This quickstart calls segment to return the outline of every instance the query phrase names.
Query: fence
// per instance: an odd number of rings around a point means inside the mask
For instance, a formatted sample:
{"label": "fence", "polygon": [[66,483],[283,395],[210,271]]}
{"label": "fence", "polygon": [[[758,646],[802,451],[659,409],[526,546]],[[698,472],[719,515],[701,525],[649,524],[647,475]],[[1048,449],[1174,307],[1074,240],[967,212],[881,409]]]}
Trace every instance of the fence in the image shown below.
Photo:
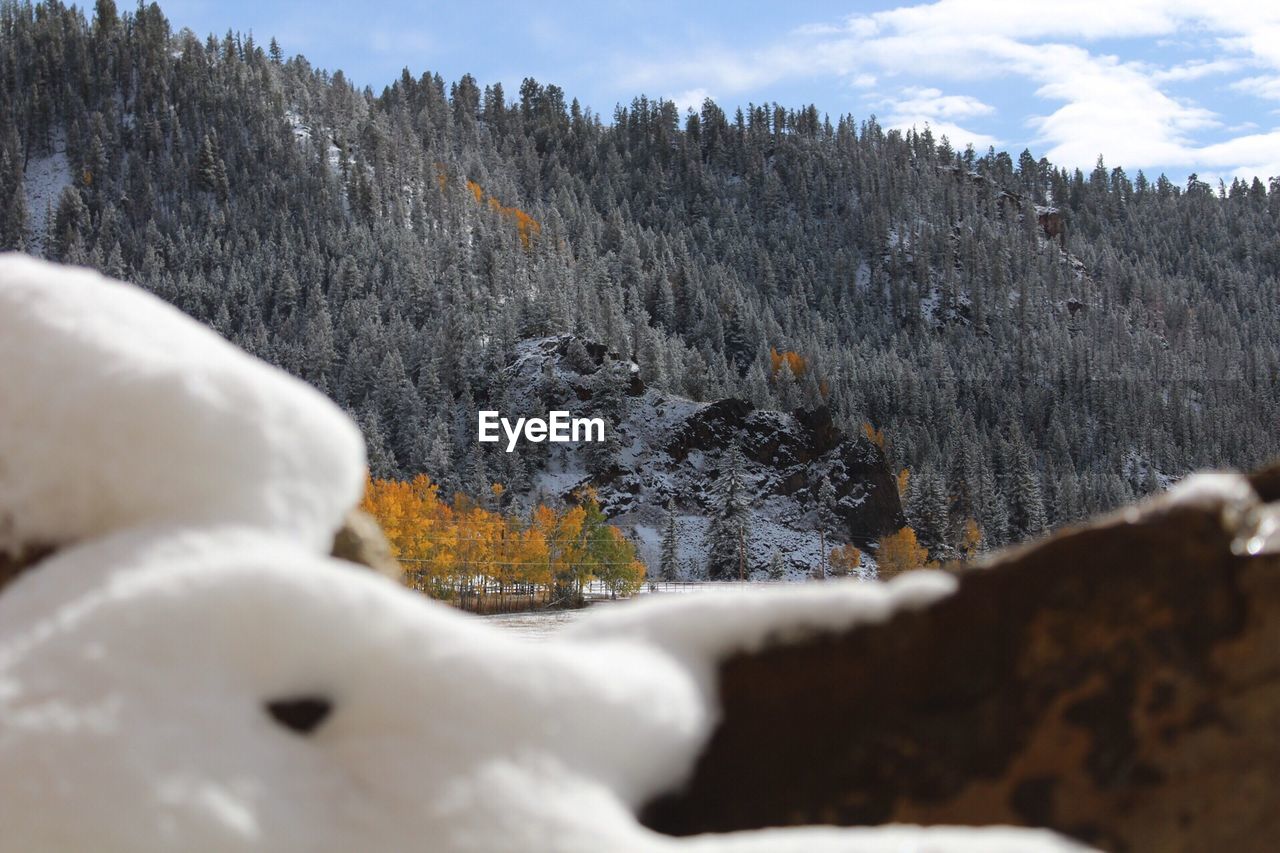
{"label": "fence", "polygon": [[[743,589],[758,590],[789,585],[790,582],[782,580],[765,580],[743,581],[738,580],[718,581],[670,581],[650,580],[644,582],[637,592],[641,594],[660,593],[686,593],[732,589]],[[609,597],[609,592],[603,585],[596,581],[584,586],[584,593],[589,597]]]}
{"label": "fence", "polygon": [[405,572],[406,585],[433,598],[449,603],[464,610],[480,614],[492,614],[544,609],[578,608],[584,604],[584,596],[567,592],[552,585],[500,582],[487,576],[475,575],[464,578],[452,578],[433,575],[429,570],[407,568]]}

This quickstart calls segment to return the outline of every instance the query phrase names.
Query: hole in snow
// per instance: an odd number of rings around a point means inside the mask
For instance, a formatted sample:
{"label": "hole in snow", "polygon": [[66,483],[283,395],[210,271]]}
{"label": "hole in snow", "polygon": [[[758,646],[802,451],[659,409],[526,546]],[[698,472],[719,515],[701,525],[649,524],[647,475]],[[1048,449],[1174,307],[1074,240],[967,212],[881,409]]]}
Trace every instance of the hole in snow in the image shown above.
{"label": "hole in snow", "polygon": [[300,696],[268,701],[264,704],[266,711],[277,723],[299,734],[306,735],[311,733],[327,719],[332,710],[332,704],[327,698],[316,696]]}

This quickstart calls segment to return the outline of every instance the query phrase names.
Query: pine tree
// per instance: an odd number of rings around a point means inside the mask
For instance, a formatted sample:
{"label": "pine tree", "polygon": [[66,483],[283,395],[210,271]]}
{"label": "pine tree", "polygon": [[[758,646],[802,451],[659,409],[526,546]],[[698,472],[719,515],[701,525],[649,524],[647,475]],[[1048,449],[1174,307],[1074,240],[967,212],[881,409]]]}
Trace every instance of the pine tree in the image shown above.
{"label": "pine tree", "polygon": [[669,498],[666,504],[663,525],[663,532],[661,544],[660,567],[660,578],[665,581],[675,581],[677,576],[678,556],[678,538],[676,506],[673,499]]}
{"label": "pine tree", "polygon": [[20,163],[16,136],[11,129],[0,142],[0,251],[25,250],[27,246],[28,215],[25,190]]}
{"label": "pine tree", "polygon": [[713,580],[723,580],[740,577],[750,569],[747,563],[750,556],[750,505],[745,482],[745,460],[739,446],[734,442],[722,456],[719,474],[711,490],[710,523],[706,533],[707,557],[707,576]]}
{"label": "pine tree", "polygon": [[785,575],[785,569],[781,552],[775,548],[772,553],[769,561],[767,573],[770,580],[777,581],[784,579]]}
{"label": "pine tree", "polygon": [[838,518],[836,511],[836,493],[828,476],[824,475],[821,479],[817,495],[817,513],[820,538],[820,558],[818,570],[818,577],[825,579],[829,572],[828,553],[828,535],[837,528]]}
{"label": "pine tree", "polygon": [[592,414],[605,422],[604,440],[589,443],[585,445],[588,470],[598,478],[607,475],[617,462],[621,447],[618,431],[623,411],[622,383],[625,367],[606,355],[603,362],[590,379]]}
{"label": "pine tree", "polygon": [[949,518],[949,505],[945,488],[936,472],[927,470],[918,473],[913,478],[908,505],[908,518],[922,546],[937,558],[942,558],[949,549],[946,543],[946,531]]}
{"label": "pine tree", "polygon": [[366,440],[368,467],[371,476],[384,479],[395,477],[398,471],[398,466],[393,453],[389,447],[377,412],[371,409],[366,409],[358,420]]}
{"label": "pine tree", "polygon": [[1018,540],[1036,537],[1046,530],[1047,524],[1045,509],[1039,476],[1035,470],[1029,449],[1019,438],[1013,445],[1012,487],[1010,505],[1010,532]]}

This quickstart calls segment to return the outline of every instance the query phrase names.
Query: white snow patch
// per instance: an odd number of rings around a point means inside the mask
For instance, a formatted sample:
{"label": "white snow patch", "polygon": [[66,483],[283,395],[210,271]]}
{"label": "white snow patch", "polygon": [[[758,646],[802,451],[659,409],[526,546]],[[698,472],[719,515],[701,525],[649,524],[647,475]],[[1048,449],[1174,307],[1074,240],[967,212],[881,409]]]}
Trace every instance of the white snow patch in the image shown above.
{"label": "white snow patch", "polygon": [[51,154],[44,156],[31,158],[27,164],[24,176],[24,188],[32,250],[38,254],[43,252],[49,216],[57,207],[62,191],[73,183],[70,163],[66,154],[65,135],[60,131],[55,134]]}
{"label": "white snow patch", "polygon": [[359,501],[364,479],[364,446],[361,434],[341,410],[309,386],[249,356],[171,306],[133,286],[111,281],[92,271],[57,266],[22,255],[0,255],[0,433],[0,552],[77,541],[140,524],[164,521],[250,523],[326,551],[345,513]]}
{"label": "white snow patch", "polygon": [[[1210,509],[1221,507],[1225,510],[1240,511],[1258,501],[1257,497],[1247,479],[1242,475],[1231,473],[1203,472],[1191,475],[1174,486],[1166,495],[1169,505]],[[1132,507],[1126,512],[1135,513],[1141,511]]]}
{"label": "white snow patch", "polygon": [[587,614],[579,623],[565,630],[566,638],[603,640],[624,637],[658,646],[678,656],[696,672],[705,690],[713,692],[712,673],[715,663],[732,652],[758,650],[766,641],[816,631],[842,631],[859,624],[882,622],[897,610],[922,608],[954,592],[957,582],[953,574],[935,571],[908,572],[883,585],[838,580],[819,584],[771,586],[766,595],[738,592],[709,592],[695,596],[681,596],[660,602],[650,598],[635,601],[627,607]]}
{"label": "white snow patch", "polygon": [[[311,125],[307,123],[299,112],[293,109],[286,109],[285,118],[293,133],[296,142],[302,145],[310,145],[316,131]],[[332,134],[322,128],[320,131],[326,140],[325,147],[325,160],[330,170],[335,173],[340,172],[341,156],[341,151],[332,140]],[[372,168],[368,171],[372,176]],[[343,190],[345,197],[345,186]]]}

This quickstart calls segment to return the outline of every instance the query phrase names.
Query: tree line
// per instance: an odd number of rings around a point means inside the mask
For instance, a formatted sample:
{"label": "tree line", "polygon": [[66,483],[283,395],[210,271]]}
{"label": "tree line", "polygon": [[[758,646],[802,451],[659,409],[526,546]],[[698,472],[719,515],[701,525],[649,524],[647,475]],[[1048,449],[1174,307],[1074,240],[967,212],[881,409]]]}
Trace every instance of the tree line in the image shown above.
{"label": "tree line", "polygon": [[585,585],[598,580],[614,597],[631,595],[645,578],[645,566],[637,559],[635,547],[617,528],[608,524],[592,492],[581,492],[578,503],[558,509],[539,503],[526,516],[494,510],[505,489],[499,484],[490,485],[488,501],[477,501],[461,493],[448,500],[440,498],[439,487],[424,474],[408,480],[370,479],[360,508],[377,519],[412,588],[472,610],[496,609],[513,597],[526,605],[565,606],[581,605]]}

